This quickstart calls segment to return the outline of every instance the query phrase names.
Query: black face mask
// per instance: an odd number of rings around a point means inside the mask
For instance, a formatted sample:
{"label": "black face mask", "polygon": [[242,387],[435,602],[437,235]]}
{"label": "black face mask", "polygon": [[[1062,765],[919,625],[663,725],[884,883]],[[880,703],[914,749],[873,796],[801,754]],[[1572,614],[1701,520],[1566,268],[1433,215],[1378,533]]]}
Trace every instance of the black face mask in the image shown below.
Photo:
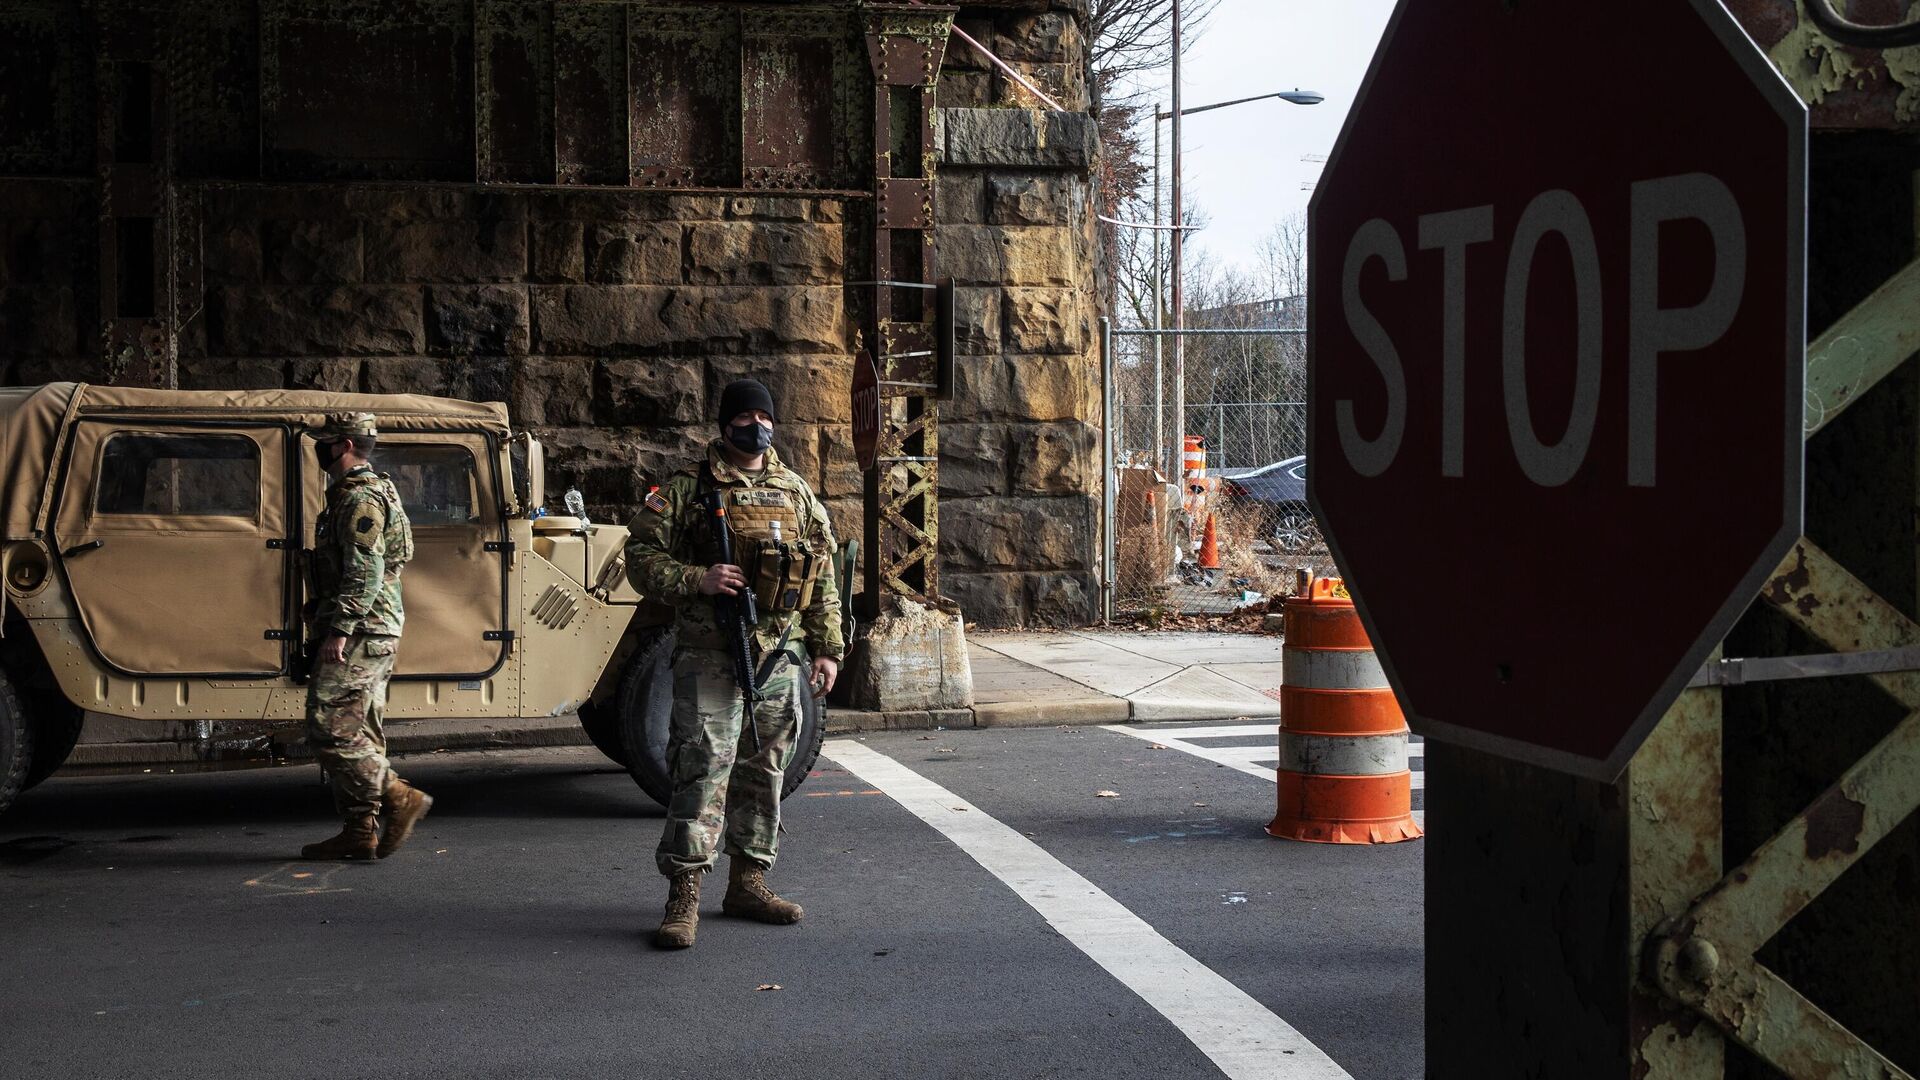
{"label": "black face mask", "polygon": [[333,463],[337,460],[337,456],[333,453],[333,448],[338,444],[334,442],[315,442],[314,447],[315,455],[323,471],[330,469]]}
{"label": "black face mask", "polygon": [[772,441],[772,429],[757,422],[745,425],[729,426],[726,432],[726,437],[730,445],[741,452],[749,454],[758,454],[770,449]]}

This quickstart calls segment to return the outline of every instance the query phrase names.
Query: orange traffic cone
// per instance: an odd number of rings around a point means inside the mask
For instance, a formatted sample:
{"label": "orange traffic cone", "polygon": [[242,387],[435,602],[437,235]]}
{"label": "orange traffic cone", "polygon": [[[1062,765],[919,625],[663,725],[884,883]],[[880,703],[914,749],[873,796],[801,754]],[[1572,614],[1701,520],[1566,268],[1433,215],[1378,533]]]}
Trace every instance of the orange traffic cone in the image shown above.
{"label": "orange traffic cone", "polygon": [[1199,566],[1203,569],[1213,570],[1221,567],[1216,529],[1216,522],[1213,514],[1209,513],[1205,523],[1202,542],[1199,555]]}

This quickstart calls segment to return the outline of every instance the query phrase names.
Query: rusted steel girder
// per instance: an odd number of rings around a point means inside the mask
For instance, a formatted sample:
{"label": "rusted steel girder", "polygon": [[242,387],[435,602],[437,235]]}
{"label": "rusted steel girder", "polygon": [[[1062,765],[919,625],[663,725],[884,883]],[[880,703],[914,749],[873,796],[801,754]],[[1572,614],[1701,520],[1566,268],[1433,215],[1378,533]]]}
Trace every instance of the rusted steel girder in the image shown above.
{"label": "rusted steel girder", "polygon": [[934,179],[937,157],[933,127],[935,88],[956,8],[943,5],[867,5],[867,47],[874,78],[872,130],[874,193],[870,222],[871,280],[850,286],[865,340],[878,368],[882,412],[875,468],[865,474],[865,615],[870,618],[880,613],[882,596],[900,596],[931,605],[938,601],[938,412],[934,330],[937,319]]}

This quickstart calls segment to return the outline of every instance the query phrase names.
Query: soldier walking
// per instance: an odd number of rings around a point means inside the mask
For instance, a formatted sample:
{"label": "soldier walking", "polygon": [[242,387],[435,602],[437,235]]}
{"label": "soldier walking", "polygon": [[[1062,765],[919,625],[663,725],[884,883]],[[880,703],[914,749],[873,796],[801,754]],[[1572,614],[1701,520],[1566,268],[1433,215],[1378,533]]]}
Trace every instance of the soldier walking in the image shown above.
{"label": "soldier walking", "polygon": [[376,418],[370,413],[330,414],[316,433],[315,453],[330,479],[326,509],[317,522],[311,564],[308,640],[317,644],[309,679],[306,713],[306,737],[329,783],[345,825],[338,836],[302,848],[303,858],[332,860],[385,858],[399,849],[433,800],[395,775],[387,759],[381,715],[404,621],[400,575],[413,553],[412,531],[397,491],[388,476],[374,472],[368,462],[377,437]]}
{"label": "soldier walking", "polygon": [[[806,691],[821,697],[832,688],[844,650],[838,590],[830,566],[836,547],[828,516],[804,479],[782,465],[771,445],[777,415],[770,391],[756,380],[739,380],[725,386],[717,413],[720,435],[709,445],[704,462],[679,472],[649,496],[632,523],[627,553],[628,573],[637,590],[675,606],[678,641],[673,659],[674,701],[668,748],[672,793],[655,861],[671,884],[665,914],[653,942],[663,948],[686,948],[695,942],[701,876],[714,867],[722,844],[730,859],[729,884],[721,908],[727,914],[773,924],[793,924],[802,918],[801,906],[774,895],[763,878],[776,861],[784,771],[796,747],[801,718],[796,657],[788,650],[796,623],[812,658]],[[714,603],[716,596],[739,597],[751,591],[761,617],[751,637],[760,699],[749,711]],[[723,561],[716,529],[731,523],[735,561]],[[725,516],[703,511],[716,494]]]}

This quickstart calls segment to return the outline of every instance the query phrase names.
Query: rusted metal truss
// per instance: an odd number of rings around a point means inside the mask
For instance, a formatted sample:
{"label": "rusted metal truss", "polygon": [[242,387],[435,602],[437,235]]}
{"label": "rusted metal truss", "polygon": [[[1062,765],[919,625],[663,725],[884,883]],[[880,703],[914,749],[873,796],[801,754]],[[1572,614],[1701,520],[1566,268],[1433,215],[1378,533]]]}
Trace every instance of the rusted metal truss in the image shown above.
{"label": "rusted metal truss", "polygon": [[903,596],[928,605],[938,601],[938,411],[935,345],[937,261],[935,241],[934,180],[937,157],[933,127],[935,87],[956,8],[903,4],[869,6],[866,40],[874,84],[872,132],[874,195],[869,223],[871,280],[851,284],[852,301],[879,372],[882,409],[876,467],[865,474],[864,491],[866,534],[865,606],[868,618],[878,613],[883,596]]}
{"label": "rusted metal truss", "polygon": [[[1920,670],[1894,661],[1920,646],[1920,627],[1809,540],[1802,539],[1765,585],[1760,598],[1837,654],[1831,664],[1866,676],[1909,711],[1905,718],[1836,782],[1743,863],[1647,933],[1640,961],[1646,982],[1669,1000],[1711,1021],[1721,1032],[1795,1080],[1837,1077],[1911,1078],[1756,959],[1761,948],[1920,805]],[[1911,316],[1920,300],[1920,260],[1897,274],[1809,346],[1806,430],[1809,437],[1920,348],[1920,329]],[[1653,1068],[1652,1076],[1719,1075],[1719,1053],[1686,1036],[1683,1022],[1649,1022],[1638,1052],[1649,1067],[1663,1054],[1668,1068]],[[1648,849],[1697,847],[1710,832],[1712,852],[1696,851],[1692,868],[1719,867],[1717,798],[1708,817],[1675,815],[1676,826]],[[1636,911],[1675,910],[1679,904],[1636,896]],[[1657,881],[1678,879],[1642,862],[1636,850],[1636,872]],[[1704,685],[1681,698],[1718,694]],[[1664,724],[1680,723],[1678,705]]]}

